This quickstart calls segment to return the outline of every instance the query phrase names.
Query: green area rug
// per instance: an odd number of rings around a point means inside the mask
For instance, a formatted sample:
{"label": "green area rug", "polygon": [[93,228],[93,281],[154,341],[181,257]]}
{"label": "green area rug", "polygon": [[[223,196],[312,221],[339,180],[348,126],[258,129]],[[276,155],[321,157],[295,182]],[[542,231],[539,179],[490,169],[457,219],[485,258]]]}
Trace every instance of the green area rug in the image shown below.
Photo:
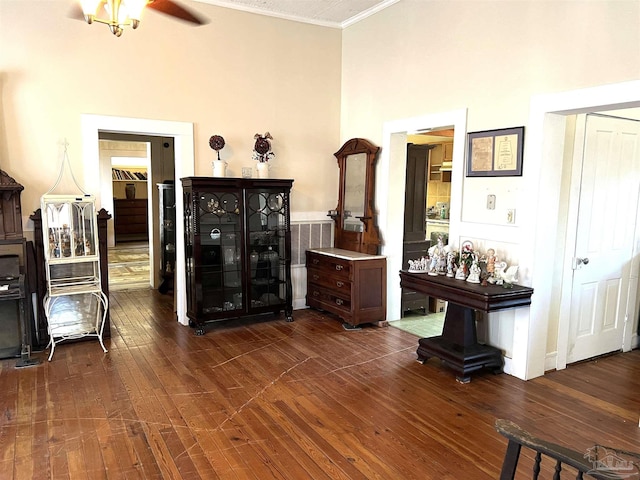
{"label": "green area rug", "polygon": [[434,313],[427,315],[409,315],[399,320],[389,321],[389,326],[397,328],[422,338],[437,336],[441,335],[444,322],[444,312],[440,313]]}

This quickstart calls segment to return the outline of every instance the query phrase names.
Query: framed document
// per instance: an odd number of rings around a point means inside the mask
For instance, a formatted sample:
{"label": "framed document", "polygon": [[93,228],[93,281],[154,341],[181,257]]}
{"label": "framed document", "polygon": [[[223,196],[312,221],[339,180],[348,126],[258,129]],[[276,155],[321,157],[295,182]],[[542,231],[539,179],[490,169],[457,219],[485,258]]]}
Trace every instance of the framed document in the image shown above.
{"label": "framed document", "polygon": [[514,127],[514,128],[468,133],[468,156],[466,177],[522,176],[522,167],[524,136],[524,127]]}

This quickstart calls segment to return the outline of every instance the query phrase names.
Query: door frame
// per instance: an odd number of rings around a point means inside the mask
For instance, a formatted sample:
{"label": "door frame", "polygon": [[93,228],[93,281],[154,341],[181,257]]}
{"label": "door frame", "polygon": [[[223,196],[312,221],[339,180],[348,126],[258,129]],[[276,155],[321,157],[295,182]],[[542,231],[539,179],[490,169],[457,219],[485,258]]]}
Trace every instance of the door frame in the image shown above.
{"label": "door frame", "polygon": [[[453,166],[451,188],[451,198],[460,199],[462,195],[462,183],[464,168],[465,141],[467,128],[467,108],[386,122],[383,125],[383,142],[376,174],[376,199],[380,229],[384,239],[381,253],[387,257],[387,320],[401,319],[401,291],[398,273],[402,267],[403,232],[406,171],[407,137],[408,132],[451,126],[454,128],[453,151]],[[450,238],[454,238],[461,214],[461,202],[457,200],[450,204]]]}
{"label": "door frame", "polygon": [[[195,164],[194,145],[194,132],[193,123],[143,119],[87,114],[81,114],[81,127],[83,147],[84,177],[84,184],[89,192],[101,192],[102,176],[111,181],[111,174],[100,173],[99,150],[99,131],[170,137],[174,137],[175,161],[175,172],[174,176],[176,205],[176,252],[184,252],[184,235],[183,198],[180,178],[194,175]],[[188,325],[188,319],[186,315],[186,284],[184,255],[177,254],[176,258],[175,277],[175,293],[177,321],[184,325]],[[106,205],[108,201],[103,201],[100,194],[96,194],[98,205]]]}
{"label": "door frame", "polygon": [[[588,115],[592,112],[585,114],[580,114],[576,116],[575,128],[572,154],[566,157],[564,161],[571,161],[571,173],[566,235],[565,243],[562,278],[562,294],[560,302],[560,311],[566,312],[567,321],[559,323],[558,340],[557,370],[566,368],[570,345],[572,339],[570,326],[574,280],[574,270],[572,266],[572,261],[575,254],[575,246],[577,241],[578,219],[579,206],[581,201],[581,181],[586,140]],[[632,266],[629,279],[626,305],[625,306],[627,315],[632,313],[637,300],[637,274],[634,281],[634,272],[638,270]],[[620,347],[623,351],[631,351],[634,318],[630,318],[625,322],[623,337]],[[633,257],[637,254],[638,234],[637,229],[640,211],[636,210],[636,225],[633,242],[634,250],[629,261],[633,263]],[[607,116],[605,111],[598,116]],[[611,118],[619,118],[618,114]]]}
{"label": "door frame", "polygon": [[[522,326],[518,339],[514,339],[514,348],[526,348],[525,380],[545,374],[544,370],[565,368],[568,344],[569,318],[565,305],[561,305],[559,312],[558,333],[555,352],[547,352],[552,346],[547,347],[549,318],[554,289],[559,288],[554,283],[554,273],[551,265],[563,261],[563,253],[557,250],[554,256],[549,256],[549,238],[556,239],[561,224],[549,224],[548,212],[557,210],[561,193],[561,176],[550,174],[559,172],[564,162],[564,139],[567,115],[640,107],[640,80],[549,94],[537,95],[531,99],[529,122],[527,129],[527,145],[525,163],[531,170],[531,177],[527,184],[529,198],[537,198],[538,202],[530,202],[527,218],[535,219],[524,226],[524,251],[528,256],[520,261],[531,266],[532,287],[535,291],[528,324]],[[630,346],[631,338],[625,340]],[[544,224],[545,228],[536,228]]]}

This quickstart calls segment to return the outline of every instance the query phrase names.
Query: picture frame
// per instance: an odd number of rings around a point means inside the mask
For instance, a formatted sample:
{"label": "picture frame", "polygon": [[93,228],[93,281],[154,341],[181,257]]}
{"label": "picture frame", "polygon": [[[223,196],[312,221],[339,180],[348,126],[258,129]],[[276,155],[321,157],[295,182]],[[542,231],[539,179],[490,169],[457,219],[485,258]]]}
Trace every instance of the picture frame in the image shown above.
{"label": "picture frame", "polygon": [[509,128],[468,133],[467,177],[486,177],[521,176],[522,172],[524,137],[524,126]]}

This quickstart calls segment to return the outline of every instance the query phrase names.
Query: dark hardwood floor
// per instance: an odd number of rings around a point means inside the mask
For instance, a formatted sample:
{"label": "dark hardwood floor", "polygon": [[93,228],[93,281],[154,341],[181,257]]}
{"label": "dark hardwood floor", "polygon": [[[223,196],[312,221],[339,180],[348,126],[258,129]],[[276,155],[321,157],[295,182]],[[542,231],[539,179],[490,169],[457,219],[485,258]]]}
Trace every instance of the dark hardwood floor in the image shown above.
{"label": "dark hardwood floor", "polygon": [[[416,362],[417,337],[394,328],[366,327],[358,331],[345,331],[337,319],[314,311],[295,311],[292,324],[271,316],[265,321],[233,321],[208,326],[206,335],[198,337],[175,321],[169,297],[150,290],[111,292],[111,339],[105,341],[110,352],[104,355],[97,341],[61,344],[52,359],[37,366],[15,369],[16,360],[0,360],[0,479],[147,479],[449,479],[498,479],[507,442],[493,429],[496,418],[508,418],[536,435],[583,452],[595,443],[640,452],[640,350],[583,363],[527,382],[508,375],[479,374],[466,386],[455,382],[453,373],[434,359],[423,365]],[[532,457],[526,453],[521,461],[526,468]]]}

